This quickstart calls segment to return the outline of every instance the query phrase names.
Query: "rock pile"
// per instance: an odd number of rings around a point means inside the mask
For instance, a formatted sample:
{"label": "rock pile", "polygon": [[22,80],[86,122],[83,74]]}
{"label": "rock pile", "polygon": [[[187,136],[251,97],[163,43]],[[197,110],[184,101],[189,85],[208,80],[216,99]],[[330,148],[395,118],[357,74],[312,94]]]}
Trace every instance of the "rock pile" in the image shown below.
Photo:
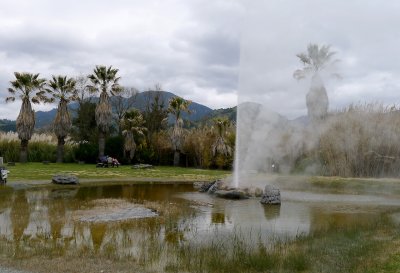
{"label": "rock pile", "polygon": [[281,199],[280,190],[277,188],[271,185],[267,185],[265,188],[260,202],[263,204],[270,204],[277,205],[281,204]]}
{"label": "rock pile", "polygon": [[254,187],[246,188],[235,188],[229,187],[224,184],[222,180],[217,180],[212,182],[203,182],[195,184],[194,186],[199,189],[199,192],[207,193],[215,196],[220,198],[231,199],[246,199],[256,197],[261,197],[260,202],[264,204],[281,204],[281,199],[280,190],[274,186],[268,185],[265,187],[264,192],[262,189]]}

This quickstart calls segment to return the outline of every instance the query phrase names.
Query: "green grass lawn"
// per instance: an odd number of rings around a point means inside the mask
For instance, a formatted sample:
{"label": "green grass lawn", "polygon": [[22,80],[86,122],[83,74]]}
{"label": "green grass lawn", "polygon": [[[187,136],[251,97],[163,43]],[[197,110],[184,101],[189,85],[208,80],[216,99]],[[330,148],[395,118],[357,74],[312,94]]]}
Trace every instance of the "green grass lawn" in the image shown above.
{"label": "green grass lawn", "polygon": [[125,181],[123,180],[148,181],[153,179],[159,181],[164,179],[167,181],[207,181],[225,177],[231,174],[231,171],[211,170],[206,170],[190,168],[170,167],[161,166],[148,169],[132,169],[131,166],[121,166],[117,168],[98,168],[93,164],[58,163],[42,164],[44,163],[28,163],[22,164],[16,163],[16,166],[6,166],[10,172],[7,180],[12,183],[13,181],[24,182],[43,180],[44,181],[50,181],[53,175],[61,173],[76,175],[79,179],[97,180],[106,179]]}

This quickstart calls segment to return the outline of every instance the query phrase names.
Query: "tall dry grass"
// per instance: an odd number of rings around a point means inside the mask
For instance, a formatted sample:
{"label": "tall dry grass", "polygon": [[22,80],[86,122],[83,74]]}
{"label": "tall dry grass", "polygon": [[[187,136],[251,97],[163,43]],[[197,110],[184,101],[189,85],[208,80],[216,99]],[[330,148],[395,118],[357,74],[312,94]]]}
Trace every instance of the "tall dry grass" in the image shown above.
{"label": "tall dry grass", "polygon": [[360,104],[358,105],[351,105],[342,110],[331,114],[324,125],[325,129],[321,135],[318,150],[323,170],[323,174],[332,176],[355,177],[363,177],[400,176],[400,110],[396,106],[388,107],[378,104]]}
{"label": "tall dry grass", "polygon": [[[44,134],[46,133],[38,134],[34,133],[28,145],[28,162],[38,162],[47,161],[54,162],[56,161],[57,143],[57,139],[55,135],[51,134]],[[0,132],[0,156],[3,157],[5,162],[15,162],[19,161],[20,145],[20,141],[16,132]],[[65,162],[74,162],[74,148],[76,144],[68,139],[65,146]]]}

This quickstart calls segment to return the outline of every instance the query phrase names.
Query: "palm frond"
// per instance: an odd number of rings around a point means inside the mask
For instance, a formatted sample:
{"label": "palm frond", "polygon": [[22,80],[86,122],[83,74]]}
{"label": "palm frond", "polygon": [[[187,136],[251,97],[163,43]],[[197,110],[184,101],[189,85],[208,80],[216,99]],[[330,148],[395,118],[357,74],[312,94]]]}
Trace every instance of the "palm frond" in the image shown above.
{"label": "palm frond", "polygon": [[304,53],[300,53],[296,55],[300,60],[303,64],[311,64],[311,61],[309,57]]}
{"label": "palm frond", "polygon": [[303,69],[298,69],[294,72],[293,77],[299,80],[304,78],[310,74],[315,73],[324,69],[328,66],[332,66],[336,61],[332,61],[332,57],[337,53],[331,50],[331,45],[325,45],[319,46],[318,44],[314,44],[310,43],[307,47],[307,53],[300,53],[296,55],[300,60],[303,64]]}
{"label": "palm frond", "polygon": [[41,103],[40,102],[40,99],[37,97],[35,96],[31,98],[32,103],[37,104]]}
{"label": "palm frond", "polygon": [[15,97],[7,97],[5,100],[6,103],[10,102],[14,102],[15,101]]}

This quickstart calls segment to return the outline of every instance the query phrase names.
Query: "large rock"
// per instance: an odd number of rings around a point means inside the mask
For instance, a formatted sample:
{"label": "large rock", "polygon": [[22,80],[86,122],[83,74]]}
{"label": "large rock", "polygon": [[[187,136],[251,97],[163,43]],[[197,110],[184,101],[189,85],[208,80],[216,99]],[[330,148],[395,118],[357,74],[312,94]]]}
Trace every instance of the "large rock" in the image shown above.
{"label": "large rock", "polygon": [[203,182],[198,188],[199,192],[208,192],[211,187],[216,184],[217,181],[214,181],[210,182]]}
{"label": "large rock", "polygon": [[270,204],[277,205],[281,204],[281,199],[280,190],[277,188],[271,185],[267,185],[264,190],[264,194],[263,194],[260,202],[263,204]]}
{"label": "large rock", "polygon": [[233,189],[235,190],[219,190],[215,191],[215,195],[218,197],[228,199],[236,199],[234,200],[241,199],[247,199],[249,198],[244,191]]}
{"label": "large rock", "polygon": [[72,175],[71,175],[57,174],[59,175],[54,175],[52,179],[52,183],[59,184],[79,184],[79,180],[76,176]]}

